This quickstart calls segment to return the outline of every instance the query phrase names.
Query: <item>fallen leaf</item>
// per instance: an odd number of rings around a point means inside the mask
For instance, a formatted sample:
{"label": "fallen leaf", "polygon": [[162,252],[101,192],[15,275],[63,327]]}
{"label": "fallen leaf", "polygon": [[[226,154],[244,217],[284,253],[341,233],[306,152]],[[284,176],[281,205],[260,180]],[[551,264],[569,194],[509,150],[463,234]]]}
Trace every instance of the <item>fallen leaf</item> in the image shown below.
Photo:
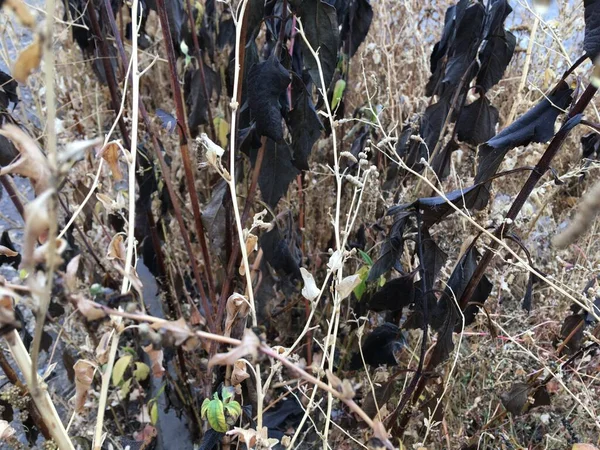
{"label": "fallen leaf", "polygon": [[85,360],[78,360],[73,367],[75,374],[75,385],[76,389],[75,402],[75,411],[79,413],[83,410],[84,405],[87,398],[88,392],[92,384],[95,369],[95,365],[91,361]]}
{"label": "fallen leaf", "polygon": [[38,68],[41,62],[42,54],[42,46],[41,39],[37,35],[32,44],[31,44],[20,53],[14,65],[13,74],[14,79],[21,83],[25,84],[29,76],[34,70]]}

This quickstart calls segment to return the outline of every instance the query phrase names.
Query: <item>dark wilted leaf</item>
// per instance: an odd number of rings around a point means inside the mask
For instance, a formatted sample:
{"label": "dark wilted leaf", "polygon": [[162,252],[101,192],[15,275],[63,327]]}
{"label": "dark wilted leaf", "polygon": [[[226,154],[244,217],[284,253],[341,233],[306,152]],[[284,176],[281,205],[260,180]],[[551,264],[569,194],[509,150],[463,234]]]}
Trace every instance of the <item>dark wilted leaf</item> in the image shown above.
{"label": "dark wilted leaf", "polygon": [[225,222],[225,208],[223,202],[225,195],[228,195],[228,185],[225,180],[221,180],[212,190],[212,196],[209,202],[202,210],[202,221],[212,248],[216,249],[219,254],[225,247],[226,229]]}
{"label": "dark wilted leaf", "polygon": [[[15,256],[9,256],[4,254],[0,254],[0,267],[4,264],[10,264],[13,268],[18,269],[21,262],[21,257],[20,253]],[[8,233],[8,231],[4,230],[0,239],[0,246],[4,247],[7,249],[18,253],[16,248],[12,242]]]}
{"label": "dark wilted leaf", "polygon": [[238,130],[238,137],[236,141],[237,146],[238,150],[250,156],[253,150],[258,150],[261,146],[261,136],[257,133],[256,128],[256,124],[252,123],[249,127]]}
{"label": "dark wilted leaf", "polygon": [[437,223],[455,211],[455,209],[450,206],[449,202],[460,208],[480,210],[485,206],[489,192],[487,188],[484,184],[477,184],[463,189],[459,189],[445,194],[445,198],[440,196],[421,198],[411,203],[400,205],[393,207],[388,210],[388,215],[394,214],[411,209],[419,209],[423,211],[423,224],[428,228]]}
{"label": "dark wilted leaf", "polygon": [[323,126],[318,116],[311,98],[303,83],[299,82],[295,82],[292,87],[295,91],[295,99],[294,108],[289,113],[287,119],[288,128],[292,138],[293,163],[298,170],[309,170],[308,160],[314,144],[320,136]]}
{"label": "dark wilted leaf", "polygon": [[[182,28],[188,19],[188,16],[184,6],[184,0],[170,0],[164,2],[167,14],[169,28],[174,48],[178,50],[180,43],[182,40]],[[147,0],[147,7],[158,12],[156,0]],[[118,9],[114,9],[115,13]]]}
{"label": "dark wilted leaf", "polygon": [[479,148],[478,169],[475,179],[476,183],[485,182],[495,174],[507,152],[515,147],[527,145],[533,142],[546,142],[554,136],[554,124],[559,114],[572,102],[572,91],[566,82],[561,82],[556,91],[547,98],[543,98],[538,104]]}
{"label": "dark wilted leaf", "polygon": [[406,212],[402,212],[395,220],[385,241],[383,242],[380,256],[370,270],[367,281],[374,281],[379,279],[381,275],[386,273],[393,268],[401,269],[399,259],[404,249],[404,232],[406,227],[409,223],[409,218],[410,214]]}
{"label": "dark wilted leaf", "polygon": [[0,70],[0,111],[3,109],[8,109],[9,103],[13,103],[15,105],[19,102],[19,98],[17,92],[18,83],[14,80],[12,76]]}
{"label": "dark wilted leaf", "polygon": [[[209,123],[208,109],[210,106],[210,101],[206,99],[204,86],[202,80],[202,74],[199,69],[190,71],[185,73],[184,90],[188,114],[188,123],[192,136],[197,136],[199,125],[205,125]],[[206,83],[206,90],[210,98],[215,93],[219,96],[220,88],[220,78],[211,68],[204,64],[204,79]]]}
{"label": "dark wilted leaf", "polygon": [[294,423],[296,427],[304,414],[304,410],[294,396],[279,402],[276,407],[270,409],[264,413],[263,420],[263,426],[267,427],[269,431],[276,430],[284,431],[288,428],[286,425],[294,427]]}
{"label": "dark wilted leaf", "polygon": [[11,164],[20,154],[11,141],[4,136],[0,135],[0,166],[7,166]]}
{"label": "dark wilted leaf", "polygon": [[414,279],[416,272],[414,272],[386,282],[387,283],[371,296],[368,302],[368,309],[376,312],[388,310],[393,311],[398,311],[408,306],[413,303],[415,298]]}
{"label": "dark wilted leaf", "polygon": [[450,173],[450,170],[452,153],[461,148],[460,147],[457,141],[452,138],[442,149],[438,151],[436,155],[435,155],[431,164],[432,168],[440,179],[446,179]]}
{"label": "dark wilted leaf", "polygon": [[581,137],[582,153],[583,158],[593,159],[597,159],[600,155],[600,133],[596,132],[591,132]]}
{"label": "dark wilted leaf", "polygon": [[505,409],[513,415],[518,416],[524,413],[526,409],[525,407],[528,403],[528,398],[532,388],[526,383],[514,383],[510,391],[500,394],[500,398]]}
{"label": "dark wilted leaf", "polygon": [[430,367],[435,367],[448,359],[454,349],[453,336],[455,325],[459,317],[458,309],[455,304],[452,302],[447,304],[447,308],[441,325],[438,330],[436,343],[432,351],[429,363]]}
{"label": "dark wilted leaf", "polygon": [[561,329],[560,336],[563,341],[569,338],[568,342],[564,347],[564,353],[571,354],[577,351],[581,346],[581,342],[584,336],[585,323],[586,313],[581,313],[579,314],[572,314],[564,319]]}
{"label": "dark wilted leaf", "polygon": [[[387,322],[372,330],[363,342],[361,347],[365,363],[375,367],[383,364],[395,366],[397,363],[395,355],[405,344],[405,339],[400,329],[394,324]],[[363,367],[363,363],[360,352],[353,354],[350,364],[350,370],[355,370]]]}
{"label": "dark wilted leaf", "polygon": [[[314,51],[318,51],[319,58],[322,68],[325,87],[327,89],[331,83],[338,59],[338,44],[339,32],[336,11],[334,7],[320,0],[291,0],[291,4],[296,8],[296,13],[301,19],[307,40]],[[310,51],[306,48],[303,48],[303,55],[304,63],[309,72],[315,86],[322,88],[317,62]]]}
{"label": "dark wilted leaf", "polygon": [[246,10],[248,15],[247,24],[248,25],[246,42],[250,41],[255,39],[260,29],[265,10],[265,0],[249,0],[247,6]]}
{"label": "dark wilted leaf", "polygon": [[[217,47],[222,50],[228,45],[232,48],[235,44],[235,25],[232,18],[227,18],[229,19],[222,20],[219,25],[219,30],[217,40]],[[247,8],[251,6],[248,4]]]}
{"label": "dark wilted leaf", "polygon": [[166,129],[169,134],[175,132],[177,125],[177,120],[173,115],[168,113],[161,108],[156,109],[156,114],[160,121],[163,128]]}
{"label": "dark wilted leaf", "polygon": [[502,33],[505,21],[508,16],[513,10],[507,0],[493,0],[487,16],[484,31],[484,36],[487,40],[493,35],[497,35]]}
{"label": "dark wilted leaf", "polygon": [[426,287],[428,291],[431,290],[439,272],[446,262],[448,256],[436,243],[431,236],[427,228],[423,228],[421,232],[423,253],[423,261],[420,262],[425,273],[426,281]]}
{"label": "dark wilted leaf", "polygon": [[340,41],[345,41],[344,51],[352,58],[366,37],[370,28],[373,17],[373,11],[369,0],[355,0],[350,2],[350,6],[345,15],[340,35]]}
{"label": "dark wilted leaf", "polygon": [[456,124],[458,140],[473,145],[477,145],[487,141],[495,135],[495,128],[499,118],[499,112],[489,101],[483,94],[479,99],[464,107]]}
{"label": "dark wilted leaf", "polygon": [[281,142],[283,138],[282,116],[279,98],[285,91],[290,82],[290,74],[280,63],[273,54],[270,58],[263,62],[256,64],[250,71],[248,75],[248,102],[251,113],[256,122],[256,128],[259,133],[277,142]]}
{"label": "dark wilted leaf", "polygon": [[530,272],[529,275],[525,294],[522,303],[522,308],[526,310],[527,312],[531,312],[532,307],[533,293],[533,285],[540,280],[533,272]]}
{"label": "dark wilted leaf", "polygon": [[278,227],[276,226],[271,230],[261,235],[259,243],[264,253],[265,260],[280,274],[292,275],[296,278],[301,278],[300,274],[299,261],[295,258],[290,250],[288,241],[282,235]]}
{"label": "dark wilted leaf", "polygon": [[502,30],[502,34],[492,36],[484,43],[479,54],[479,60],[481,65],[476,82],[484,91],[488,91],[502,79],[503,75],[511,60],[516,46],[516,37],[509,31]]}
{"label": "dark wilted leaf", "polygon": [[593,60],[600,54],[600,0],[584,0],[585,35],[584,36],[584,49],[587,55]]}
{"label": "dark wilted leaf", "polygon": [[[278,202],[286,193],[289,185],[296,177],[300,173],[296,167],[292,164],[292,156],[290,147],[284,142],[279,144],[268,138],[267,140],[258,182],[263,200],[274,209]],[[257,151],[253,150],[250,154],[253,166],[256,159]]]}
{"label": "dark wilted leaf", "polygon": [[419,150],[418,159],[414,162],[419,162],[420,158],[430,159],[430,155],[434,150],[437,143],[443,130],[444,125],[450,109],[450,105],[446,99],[442,98],[439,102],[431,105],[427,107],[421,121],[419,134],[423,138],[425,145],[419,143]]}

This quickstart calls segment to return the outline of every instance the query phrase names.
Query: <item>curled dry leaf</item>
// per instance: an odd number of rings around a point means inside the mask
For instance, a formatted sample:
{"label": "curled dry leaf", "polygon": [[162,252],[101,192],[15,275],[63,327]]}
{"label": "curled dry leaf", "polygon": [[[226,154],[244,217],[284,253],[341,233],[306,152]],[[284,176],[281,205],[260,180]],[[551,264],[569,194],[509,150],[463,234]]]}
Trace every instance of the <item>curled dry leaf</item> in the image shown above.
{"label": "curled dry leaf", "polygon": [[9,422],[5,420],[0,420],[0,442],[5,442],[16,434],[16,429],[12,428]]}
{"label": "curled dry leaf", "polygon": [[81,253],[70,260],[66,267],[65,276],[65,284],[70,291],[73,292],[76,290],[78,282],[77,275],[78,270],[81,257]]}
{"label": "curled dry leaf", "polygon": [[10,140],[19,152],[20,156],[12,163],[0,169],[0,175],[10,174],[14,174],[29,178],[34,188],[34,192],[38,196],[49,188],[50,184],[50,171],[47,159],[35,141],[20,128],[12,124],[5,124],[3,128],[0,130],[0,134]]}
{"label": "curled dry leaf", "polygon": [[75,411],[79,413],[83,410],[84,405],[87,398],[87,395],[93,381],[93,377],[95,369],[95,365],[91,362],[87,360],[78,360],[73,367],[75,375],[76,394],[75,397]]}
{"label": "curled dry leaf", "polygon": [[246,379],[250,377],[246,370],[246,364],[243,360],[239,360],[234,363],[231,379],[231,384],[234,386],[238,385]]}
{"label": "curled dry leaf", "polygon": [[246,318],[249,312],[250,308],[249,302],[245,297],[238,293],[234,293],[228,298],[226,306],[226,319],[225,324],[224,335],[228,337],[231,335],[231,331],[234,323],[236,319],[242,319]]}
{"label": "curled dry leaf", "polygon": [[302,294],[307,300],[312,301],[316,299],[319,295],[320,291],[315,282],[313,275],[304,268],[300,268],[301,275],[304,282],[304,286],[302,290]]}
{"label": "curled dry leaf", "polygon": [[[256,246],[258,241],[258,237],[255,235],[251,233],[249,233],[246,239],[246,254],[249,256],[256,248]],[[239,274],[243,276],[244,274],[245,276],[245,265],[243,260],[242,259],[239,269]]]}
{"label": "curled dry leaf", "polygon": [[218,353],[211,358],[208,364],[209,368],[215,365],[233,365],[237,360],[249,355],[254,359],[257,357],[260,344],[260,340],[251,329],[245,329],[241,343],[226,353]]}
{"label": "curled dry leaf", "polygon": [[18,252],[12,250],[4,246],[0,245],[0,256],[13,257],[17,256],[18,254]]}
{"label": "curled dry leaf", "polygon": [[116,234],[112,239],[109,245],[107,257],[111,261],[116,259],[124,263],[126,256],[126,250],[124,242],[123,235],[121,234]]}
{"label": "curled dry leaf", "polygon": [[144,351],[148,356],[151,362],[151,368],[152,374],[154,378],[162,378],[165,370],[162,364],[163,362],[164,354],[162,349],[155,349],[153,345],[149,344],[148,346],[142,347]]}
{"label": "curled dry leaf", "polygon": [[[44,244],[38,247],[34,250],[33,257],[33,262],[36,264],[46,263],[48,259],[49,246],[49,242],[45,242]],[[62,258],[59,257],[64,251],[67,247],[67,240],[60,238],[62,239],[56,239],[55,244],[55,262],[58,264],[62,264]]]}
{"label": "curled dry leaf", "polygon": [[27,82],[27,79],[32,72],[39,67],[42,56],[42,40],[37,35],[32,44],[31,44],[24,50],[20,53],[15,63],[13,70],[13,75],[14,79],[23,84]]}
{"label": "curled dry leaf", "polygon": [[118,181],[122,180],[123,176],[119,166],[119,146],[115,143],[110,143],[101,151],[101,155],[103,159],[107,162],[113,175],[114,180]]}
{"label": "curled dry leaf", "polygon": [[185,321],[183,317],[175,321],[170,321],[158,322],[151,325],[152,329],[159,331],[164,335],[172,340],[173,345],[177,346],[182,345],[183,350],[189,350],[193,349],[199,345],[199,341],[189,326]]}
{"label": "curled dry leaf", "polygon": [[336,290],[337,290],[342,300],[348,297],[352,292],[362,281],[361,274],[351,275],[346,277],[336,286]]}
{"label": "curled dry leaf", "polygon": [[88,321],[98,320],[107,316],[107,315],[103,308],[98,304],[94,302],[87,299],[81,295],[77,294],[72,296],[72,298],[75,302],[78,310]]}
{"label": "curled dry leaf", "polygon": [[31,28],[35,27],[35,21],[34,17],[30,13],[29,9],[22,0],[5,0],[0,3],[5,9],[12,10],[22,25]]}
{"label": "curled dry leaf", "polygon": [[342,380],[334,374],[327,368],[326,373],[327,377],[333,388],[342,394],[342,397],[349,400],[355,398],[355,392],[349,380],[346,379]]}
{"label": "curled dry leaf", "polygon": [[22,263],[25,268],[32,266],[35,260],[34,255],[35,247],[38,240],[45,242],[50,223],[49,202],[53,194],[52,190],[48,189],[41,194],[34,200],[25,207],[25,228],[22,258]]}
{"label": "curled dry leaf", "polygon": [[101,365],[105,364],[108,360],[109,352],[109,345],[110,339],[112,335],[112,332],[106,331],[102,336],[95,351],[96,361]]}

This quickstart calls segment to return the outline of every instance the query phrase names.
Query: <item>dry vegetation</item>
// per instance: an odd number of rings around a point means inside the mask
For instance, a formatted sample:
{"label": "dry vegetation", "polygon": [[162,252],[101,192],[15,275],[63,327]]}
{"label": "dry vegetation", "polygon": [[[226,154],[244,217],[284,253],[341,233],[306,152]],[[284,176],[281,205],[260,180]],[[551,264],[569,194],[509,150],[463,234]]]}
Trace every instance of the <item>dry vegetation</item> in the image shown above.
{"label": "dry vegetation", "polygon": [[[600,119],[595,98],[584,112],[587,122],[574,129],[525,203],[509,238],[485,271],[493,289],[477,319],[454,337],[454,350],[446,361],[420,376],[428,384],[414,401],[404,398],[419,371],[423,335],[420,329],[401,332],[395,364],[363,366],[358,342],[383,323],[404,320],[407,314],[371,311],[356,296],[355,273],[364,278],[367,259],[354,249],[339,270],[334,261],[346,241],[376,261],[393,219],[385,214],[389,207],[471,186],[477,169],[476,147],[464,145],[452,155],[449,177],[440,182],[429,166],[419,172],[398,167],[394,146],[404,127],[434,102],[425,93],[432,49],[442,33],[447,1],[372,0],[373,21],[365,41],[349,64],[342,117],[336,117],[335,137],[324,132],[314,146],[307,171],[293,181],[276,209],[256,193],[250,159],[238,152],[233,182],[228,132],[233,124],[227,67],[231,44],[216,50],[210,64],[223,84],[219,99],[212,97],[211,116],[216,119],[214,140],[227,151],[222,157],[205,138],[190,139],[188,161],[184,160],[178,126],[166,123],[178,108],[172,88],[169,58],[158,15],[152,10],[145,26],[147,46],[124,39],[126,62],[136,46],[140,75],[127,84],[119,54],[114,59],[123,121],[117,122],[101,58],[81,51],[71,34],[78,26],[57,1],[52,39],[39,42],[45,49],[42,66],[19,84],[20,103],[9,113],[28,135],[6,135],[26,152],[28,171],[14,171],[27,178],[3,175],[0,224],[21,257],[16,265],[5,240],[1,243],[0,296],[4,337],[1,355],[0,438],[8,448],[50,448],[46,438],[60,439],[47,426],[60,418],[75,448],[132,448],[210,448],[207,435],[223,449],[243,448],[241,434],[257,448],[374,448],[386,444],[408,449],[566,449],[580,442],[600,446],[599,326],[592,315],[585,329],[564,328],[576,300],[590,310],[600,294],[596,280],[600,266],[600,231],[592,213],[589,228],[561,251],[551,242],[574,216],[583,195],[599,180],[596,153],[583,159],[581,137],[596,129]],[[517,36],[516,51],[501,81],[486,96],[499,111],[499,131],[536,105],[583,52],[584,10],[582,1],[554,0],[548,13],[539,17],[524,0],[510,0],[513,11],[504,25]],[[480,212],[463,209],[430,228],[431,236],[448,256],[435,287],[441,292],[471,240],[483,232],[476,245],[481,255],[490,248],[489,234],[501,223],[531,171],[519,171],[494,182],[490,204]],[[13,68],[33,36],[47,36],[45,4],[6,0],[0,18],[0,52],[5,68]],[[233,426],[250,430],[236,434],[216,433],[202,403],[218,392],[222,401],[221,383],[235,387],[232,414],[241,416]],[[291,258],[304,269],[302,276],[289,276],[273,265],[262,239],[275,217]],[[535,166],[549,144],[533,143],[509,151],[500,170]],[[193,170],[210,262],[198,234],[186,170]],[[32,375],[16,359],[34,351],[41,337],[38,372],[48,377],[37,390]],[[147,189],[148,178],[130,176],[133,155],[158,184],[146,205],[134,201]],[[592,76],[592,64],[586,61],[567,80],[580,96]],[[409,241],[399,260],[407,273],[419,268],[418,245]],[[370,130],[362,143],[369,162],[356,164],[341,152],[354,153],[366,123]],[[19,4],[36,17],[30,31],[9,8]],[[180,82],[196,51],[191,46],[175,63]],[[531,286],[531,312],[522,308],[532,269],[545,278]],[[534,407],[518,416],[510,402],[522,394]],[[203,296],[215,310],[222,306],[222,323],[211,326]],[[242,259],[228,272],[229,254],[242,238]],[[29,215],[23,220],[8,194],[11,187]],[[270,424],[277,442],[265,439],[255,421]],[[132,12],[125,6],[117,14],[117,25],[123,30]],[[58,412],[36,410],[32,404],[51,399]],[[430,329],[425,364],[439,335]],[[149,122],[132,107],[138,97],[148,113]],[[16,305],[20,339],[12,326],[12,304]],[[533,398],[540,383],[550,402]],[[231,4],[216,2],[218,13],[227,15]],[[239,212],[231,207],[230,188],[237,195]],[[57,249],[41,243],[58,234]],[[582,205],[590,211],[599,207],[591,197]],[[167,163],[157,161],[156,138]],[[190,256],[195,256],[200,276],[196,278]],[[160,240],[161,255],[157,259],[154,239]],[[359,370],[350,370],[352,360],[358,356]],[[344,296],[344,283],[351,285],[352,294]],[[176,198],[167,202],[169,183]],[[266,42],[264,26],[256,42]],[[334,118],[321,116],[327,129]],[[168,184],[161,165],[169,166]],[[400,276],[392,269],[385,280]],[[181,224],[173,204],[180,205]]]}

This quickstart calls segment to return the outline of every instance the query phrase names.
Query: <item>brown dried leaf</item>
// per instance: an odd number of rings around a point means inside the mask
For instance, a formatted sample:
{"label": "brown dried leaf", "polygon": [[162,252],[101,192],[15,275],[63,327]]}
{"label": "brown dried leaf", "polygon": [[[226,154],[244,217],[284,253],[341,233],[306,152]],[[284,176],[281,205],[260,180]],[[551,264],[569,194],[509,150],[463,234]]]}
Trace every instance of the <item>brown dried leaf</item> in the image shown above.
{"label": "brown dried leaf", "polygon": [[11,10],[18,18],[21,24],[25,26],[30,28],[34,28],[35,24],[35,19],[31,14],[28,7],[24,4],[22,0],[4,0],[4,2],[0,2],[4,8]]}
{"label": "brown dried leaf", "polygon": [[[250,232],[246,239],[246,254],[249,256],[255,249],[258,241],[258,237],[255,235],[251,233]],[[243,259],[240,264],[239,270],[239,274],[243,276],[245,273],[245,265]]]}
{"label": "brown dried leaf", "polygon": [[12,124],[5,124],[0,131],[1,135],[11,140],[16,149],[19,151],[20,155],[14,162],[0,169],[0,175],[11,174],[15,174],[29,178],[34,188],[35,194],[38,196],[49,188],[51,175],[47,159],[35,141],[20,128]]}
{"label": "brown dried leaf", "polygon": [[342,398],[349,400],[355,398],[355,392],[350,381],[346,379],[342,380],[334,374],[327,368],[326,373],[327,377],[333,388],[337,391],[342,394]]}
{"label": "brown dried leaf", "polygon": [[150,358],[153,377],[158,378],[162,378],[165,370],[162,364],[164,356],[163,349],[156,350],[152,344],[147,345],[149,346],[142,347],[144,351],[148,356]]}
{"label": "brown dried leaf", "polygon": [[110,332],[105,332],[102,336],[98,345],[95,352],[96,357],[96,361],[101,365],[105,364],[108,360],[109,352],[109,344],[110,338],[113,334]]}
{"label": "brown dried leaf", "polygon": [[[36,264],[46,263],[48,259],[49,246],[49,242],[45,242],[44,244],[36,248],[35,249],[33,255],[33,262]],[[63,260],[59,257],[63,253],[67,246],[67,241],[63,238],[55,240],[55,264],[62,264]]]}
{"label": "brown dried leaf", "polygon": [[152,324],[151,327],[153,329],[171,337],[173,341],[173,345],[177,346],[181,345],[191,338],[193,334],[192,330],[190,328],[183,318],[181,318],[176,321],[171,321],[157,322]]}
{"label": "brown dried leaf", "polygon": [[249,313],[250,307],[247,299],[243,296],[237,293],[233,293],[228,299],[226,305],[226,319],[224,333],[225,337],[230,337],[232,328],[234,323],[236,319],[245,319]]}
{"label": "brown dried leaf", "polygon": [[13,292],[7,289],[0,286],[0,328],[2,329],[11,330],[17,328],[19,324],[16,320],[14,312],[13,302],[13,298],[17,297]]}
{"label": "brown dried leaf", "polygon": [[76,302],[77,308],[82,315],[89,321],[98,320],[107,316],[104,310],[96,303],[87,299],[81,295],[76,295],[71,298]]}
{"label": "brown dried leaf", "polygon": [[70,291],[73,292],[76,290],[78,282],[77,275],[78,270],[81,257],[81,253],[70,260],[66,267],[65,276],[65,284]]}
{"label": "brown dried leaf", "polygon": [[528,398],[532,388],[528,383],[515,383],[512,387],[510,391],[500,394],[500,398],[505,409],[512,414],[516,416],[521,415],[525,410],[525,408],[528,403]]}
{"label": "brown dried leaf", "polygon": [[38,68],[41,62],[42,54],[42,43],[40,38],[36,36],[32,44],[31,44],[20,53],[15,63],[12,74],[14,79],[21,83],[26,83],[29,76],[34,70]]}
{"label": "brown dried leaf", "polygon": [[87,360],[78,360],[73,367],[75,375],[76,394],[75,397],[75,412],[81,412],[84,406],[87,396],[89,390],[93,381],[95,366],[93,363]]}
{"label": "brown dried leaf", "polygon": [[4,246],[0,245],[0,256],[13,257],[17,256],[18,254],[18,252],[16,252]]}
{"label": "brown dried leaf", "polygon": [[231,379],[231,384],[234,386],[241,384],[244,380],[250,377],[246,370],[246,364],[243,360],[239,360],[234,363]]}
{"label": "brown dried leaf", "polygon": [[49,202],[53,194],[53,190],[46,190],[33,201],[26,205],[25,210],[25,229],[22,256],[22,265],[26,268],[30,267],[35,263],[34,253],[36,244],[38,240],[45,241],[50,223]]}
{"label": "brown dried leaf", "polygon": [[581,443],[577,443],[572,446],[572,450],[597,450],[599,449],[595,446],[591,444]]}
{"label": "brown dried leaf", "polygon": [[102,150],[101,155],[102,157],[108,164],[116,182],[122,180],[123,176],[119,166],[119,149],[118,145],[114,143],[111,143]]}
{"label": "brown dried leaf", "polygon": [[257,357],[260,344],[260,340],[251,329],[245,329],[241,343],[226,353],[219,353],[213,356],[209,361],[208,367],[210,368],[215,365],[233,365],[237,360],[249,355],[254,359]]}
{"label": "brown dried leaf", "polygon": [[126,256],[126,249],[124,243],[123,234],[116,234],[112,239],[109,245],[108,253],[107,254],[107,258],[112,261],[116,259],[124,263]]}

